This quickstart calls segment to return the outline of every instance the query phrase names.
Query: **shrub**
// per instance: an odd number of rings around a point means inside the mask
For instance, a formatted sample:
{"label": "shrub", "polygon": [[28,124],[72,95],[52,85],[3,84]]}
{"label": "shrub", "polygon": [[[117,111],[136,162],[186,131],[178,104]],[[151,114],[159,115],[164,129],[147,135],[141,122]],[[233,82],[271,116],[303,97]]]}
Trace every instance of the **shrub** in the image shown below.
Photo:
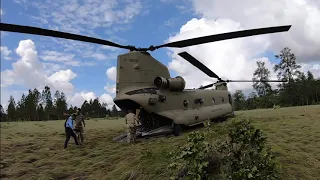
{"label": "shrub", "polygon": [[205,170],[208,164],[207,156],[209,153],[211,148],[209,143],[205,141],[205,135],[204,133],[196,132],[191,132],[188,136],[188,141],[186,145],[181,147],[180,148],[181,151],[171,153],[173,154],[172,159],[174,162],[170,164],[169,168],[178,169],[180,172],[178,178],[174,177],[171,179],[176,179],[180,178],[185,176],[188,179],[200,180],[203,179],[206,174]]}
{"label": "shrub", "polygon": [[226,179],[240,180],[253,179],[259,180],[266,179],[277,179],[278,171],[278,167],[274,159],[275,158],[272,151],[270,149],[266,144],[266,138],[262,134],[260,130],[255,128],[251,125],[249,121],[244,120],[239,122],[233,122],[229,130],[229,141],[222,143],[219,147],[219,152],[221,152],[222,158],[222,164],[221,168],[223,177]]}
{"label": "shrub", "polygon": [[276,109],[280,109],[280,106],[278,105],[273,105],[273,108]]}
{"label": "shrub", "polygon": [[169,168],[180,171],[178,175],[171,179],[178,179],[184,177],[187,179],[213,179],[217,177],[220,179],[244,180],[248,179],[267,180],[277,179],[278,171],[278,166],[275,162],[273,153],[266,144],[266,139],[260,130],[253,127],[248,120],[238,122],[233,122],[228,130],[228,139],[224,142],[215,145],[207,142],[206,139],[210,134],[210,124],[206,124],[206,130],[203,132],[191,132],[188,136],[187,144],[179,148],[179,150],[171,153],[173,163],[170,164]]}

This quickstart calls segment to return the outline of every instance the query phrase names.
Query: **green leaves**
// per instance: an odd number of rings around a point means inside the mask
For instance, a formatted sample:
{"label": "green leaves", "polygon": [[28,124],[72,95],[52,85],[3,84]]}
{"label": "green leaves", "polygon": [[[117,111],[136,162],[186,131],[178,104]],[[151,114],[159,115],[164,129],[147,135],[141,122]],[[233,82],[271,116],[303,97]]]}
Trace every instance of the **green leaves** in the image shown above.
{"label": "green leaves", "polygon": [[169,168],[176,169],[180,169],[184,167],[188,169],[188,171],[184,176],[189,179],[198,179],[200,180],[206,175],[205,170],[209,163],[206,159],[206,157],[210,151],[211,148],[209,143],[205,141],[205,135],[204,133],[196,132],[192,132],[188,135],[187,142],[188,142],[185,146],[181,147],[180,146],[180,151],[172,153],[172,160],[174,161]]}
{"label": "green leaves", "polygon": [[[188,135],[187,144],[179,148],[180,151],[172,153],[172,162],[168,167],[175,170],[183,169],[187,169],[187,172],[177,178],[185,177],[188,179],[208,179],[208,177],[216,177],[233,180],[240,180],[253,179],[257,180],[276,179],[278,167],[274,160],[274,156],[270,147],[265,146],[266,139],[263,135],[262,131],[253,127],[249,121],[243,120],[244,121],[234,122],[230,125],[228,133],[229,140],[215,144],[215,145],[206,141],[207,135],[210,134],[210,128],[208,128],[203,132],[193,132]],[[209,162],[210,157],[217,157],[214,163],[218,171],[210,171],[214,168],[210,161]]]}
{"label": "green leaves", "polygon": [[230,140],[224,144],[221,148],[220,152],[224,153],[223,162],[223,166],[224,173],[228,174],[231,179],[274,179],[277,175],[277,167],[274,161],[274,157],[269,147],[265,147],[266,139],[260,130],[255,128],[251,125],[249,121],[244,120],[239,122],[233,122],[231,126],[230,125],[229,138]]}

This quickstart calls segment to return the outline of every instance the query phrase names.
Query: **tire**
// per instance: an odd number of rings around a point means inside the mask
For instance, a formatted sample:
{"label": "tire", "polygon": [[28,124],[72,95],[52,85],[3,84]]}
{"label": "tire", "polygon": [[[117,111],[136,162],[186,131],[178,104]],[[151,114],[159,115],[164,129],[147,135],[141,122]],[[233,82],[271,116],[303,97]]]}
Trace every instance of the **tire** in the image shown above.
{"label": "tire", "polygon": [[182,129],[180,125],[174,124],[173,129],[173,134],[174,136],[178,136],[182,135]]}

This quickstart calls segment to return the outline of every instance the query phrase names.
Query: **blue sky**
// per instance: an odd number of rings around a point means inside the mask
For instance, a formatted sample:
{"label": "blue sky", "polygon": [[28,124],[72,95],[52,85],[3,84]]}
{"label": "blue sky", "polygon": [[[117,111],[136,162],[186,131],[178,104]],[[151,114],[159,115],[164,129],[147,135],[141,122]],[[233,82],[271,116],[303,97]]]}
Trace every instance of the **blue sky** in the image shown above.
{"label": "blue sky", "polygon": [[[193,17],[192,13],[184,13],[178,8],[183,6],[187,7],[186,4],[176,3],[166,3],[159,1],[146,1],[141,9],[139,14],[131,19],[130,22],[124,25],[112,25],[109,27],[101,27],[94,29],[94,33],[100,37],[106,39],[112,39],[117,40],[114,42],[143,47],[148,47],[151,45],[157,45],[161,44],[172,34],[178,32],[180,27]],[[72,82],[75,86],[77,91],[93,91],[99,95],[105,92],[104,87],[108,80],[106,76],[106,70],[110,67],[116,65],[116,57],[117,53],[123,53],[127,51],[119,49],[116,53],[108,50],[100,50],[101,53],[112,58],[105,60],[98,60],[90,57],[86,58],[82,57],[80,53],[71,50],[67,52],[75,55],[74,59],[83,62],[94,62],[95,65],[85,67],[65,66],[70,69],[78,75]],[[48,24],[60,26],[49,17],[47,23],[41,23],[37,17],[42,17],[43,15],[40,9],[33,4],[22,0],[14,1],[1,1],[1,8],[4,13],[1,17],[1,22],[23,25],[35,26],[45,28],[49,28]],[[64,47],[53,42],[51,38],[25,34],[11,33],[5,33],[5,36],[1,38],[1,46],[7,46],[12,52],[10,56],[12,60],[5,60],[1,55],[1,71],[8,69],[12,69],[12,63],[20,59],[15,52],[20,40],[30,39],[34,42],[39,55],[44,51],[49,51],[64,52]],[[168,57],[164,48],[151,53],[152,55],[163,63],[167,65],[168,61]],[[115,28],[124,28],[124,31],[116,31]],[[18,85],[9,89],[20,89]],[[96,49],[100,46],[90,45]],[[41,3],[43,0],[39,0],[34,3]],[[46,62],[41,57],[39,61]],[[121,9],[123,4],[116,8]],[[88,35],[82,32],[78,34]],[[48,5],[48,3],[44,3],[43,6]],[[111,84],[114,82],[107,82]]]}
{"label": "blue sky", "polygon": [[[192,9],[192,3],[188,0],[177,1],[171,0],[162,0],[158,1],[150,0],[146,0],[141,3],[137,0],[123,0],[116,4],[113,3],[118,1],[108,0],[104,2],[97,0],[76,1],[76,0],[63,1],[39,0],[34,1],[20,0],[14,0],[10,1],[1,1],[1,8],[2,10],[1,21],[7,23],[33,26],[52,29],[101,38],[125,45],[134,45],[140,47],[148,47],[151,45],[160,45],[171,36],[177,33],[183,25],[193,18],[199,18]],[[47,63],[51,63],[49,67],[54,67],[59,69],[52,69],[52,73],[60,70],[71,69],[78,76],[71,81],[75,88],[74,92],[92,91],[98,96],[106,92],[104,88],[107,84],[111,85],[115,83],[109,80],[106,75],[106,70],[111,67],[116,65],[116,58],[119,53],[125,53],[126,50],[117,49],[115,50],[103,49],[101,46],[88,43],[76,42],[69,43],[65,40],[51,38],[25,34],[1,32],[1,46],[5,46],[13,52],[10,55],[11,60],[7,60],[1,54],[1,71],[8,69],[12,69],[12,63],[16,62],[20,58],[15,51],[21,40],[31,39],[35,44],[40,62]],[[155,51],[151,53],[154,57],[166,65],[171,60],[167,54],[168,50],[164,48]],[[55,52],[55,57],[59,59],[63,58],[74,62],[70,65],[65,62],[58,62],[51,58],[47,59],[50,53]],[[8,91],[24,91],[28,89],[24,86],[14,85],[5,88]],[[97,14],[92,12],[92,6],[96,6],[102,10],[104,5],[111,13],[106,15],[107,10],[103,10]],[[268,57],[273,62],[275,61],[273,52],[268,52],[262,55]],[[70,9],[79,9],[82,8],[82,11],[73,11]],[[93,13],[90,15],[86,15],[82,12]],[[170,71],[172,76],[176,75],[174,72]],[[58,52],[62,56],[56,56]]]}

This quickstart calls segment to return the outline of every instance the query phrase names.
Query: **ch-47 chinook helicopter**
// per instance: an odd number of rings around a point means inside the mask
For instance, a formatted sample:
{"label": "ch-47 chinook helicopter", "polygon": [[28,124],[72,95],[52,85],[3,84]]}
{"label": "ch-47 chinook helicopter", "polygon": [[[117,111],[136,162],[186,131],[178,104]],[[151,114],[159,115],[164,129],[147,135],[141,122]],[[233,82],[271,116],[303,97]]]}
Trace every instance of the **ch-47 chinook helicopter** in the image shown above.
{"label": "ch-47 chinook helicopter", "polygon": [[[217,82],[195,89],[185,89],[186,81],[180,76],[172,78],[167,67],[163,64],[151,56],[147,51],[153,51],[162,47],[181,48],[201,44],[230,39],[256,35],[288,31],[292,27],[290,25],[238,31],[195,38],[168,43],[157,46],[151,46],[148,48],[138,48],[134,46],[124,46],[105,40],[79,35],[27,26],[16,25],[4,23],[1,23],[1,31],[33,34],[81,41],[127,49],[129,52],[119,55],[117,61],[116,96],[113,101],[118,107],[125,111],[130,109],[136,111],[138,115],[140,107],[145,111],[144,116],[147,116],[148,121],[151,125],[153,130],[160,127],[168,127],[174,135],[180,135],[182,126],[192,126],[203,122],[209,119],[225,116],[234,112],[233,103],[230,92],[227,87],[227,82],[263,82],[263,80],[259,81],[247,80],[223,80],[217,75],[185,51],[178,54],[213,79],[218,78]],[[270,80],[267,82],[282,82],[284,81]],[[206,89],[214,86],[216,89]]]}

